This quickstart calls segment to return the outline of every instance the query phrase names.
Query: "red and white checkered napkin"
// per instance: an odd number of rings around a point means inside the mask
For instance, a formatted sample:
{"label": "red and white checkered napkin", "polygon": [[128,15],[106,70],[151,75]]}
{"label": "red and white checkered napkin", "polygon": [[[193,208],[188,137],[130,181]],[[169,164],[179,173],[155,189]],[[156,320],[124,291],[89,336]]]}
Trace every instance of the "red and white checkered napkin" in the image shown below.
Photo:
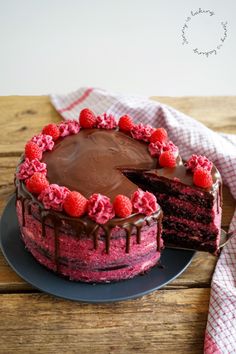
{"label": "red and white checkered napkin", "polygon": [[[65,120],[78,118],[81,109],[88,107],[98,114],[105,112],[112,114],[118,118],[124,114],[128,114],[132,116],[134,120],[146,124],[150,124],[155,127],[163,127],[167,129],[170,139],[179,147],[180,153],[183,159],[188,159],[191,154],[197,154],[206,155],[219,169],[223,178],[223,183],[229,187],[233,196],[236,200],[236,135],[230,135],[213,132],[202,124],[166,105],[151,100],[147,98],[132,96],[127,96],[111,93],[101,89],[87,88],[81,88],[74,92],[66,95],[51,95],[52,104]],[[205,340],[205,353],[236,353],[236,239],[234,236],[224,248],[218,261],[215,272],[213,276],[209,312]],[[231,222],[230,231],[236,231],[236,211]]]}

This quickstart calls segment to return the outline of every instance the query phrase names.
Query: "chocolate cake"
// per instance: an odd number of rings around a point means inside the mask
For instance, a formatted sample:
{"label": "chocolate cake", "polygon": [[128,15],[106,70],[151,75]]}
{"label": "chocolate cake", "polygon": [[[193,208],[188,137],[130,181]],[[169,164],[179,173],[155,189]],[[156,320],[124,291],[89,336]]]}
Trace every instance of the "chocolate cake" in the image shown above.
{"label": "chocolate cake", "polygon": [[27,248],[38,261],[51,270],[72,280],[91,282],[108,282],[131,278],[150,269],[158,263],[163,247],[163,241],[184,247],[208,251],[215,253],[219,247],[219,239],[221,215],[221,175],[207,158],[199,156],[192,156],[187,163],[183,164],[177,148],[168,138],[167,133],[163,128],[156,129],[141,124],[135,125],[127,115],[120,118],[118,126],[113,116],[105,114],[97,117],[89,109],[83,109],[78,122],[74,121],[63,122],[58,125],[50,124],[43,129],[42,133],[33,137],[26,145],[24,154],[17,169],[16,178],[16,207],[22,238]]}

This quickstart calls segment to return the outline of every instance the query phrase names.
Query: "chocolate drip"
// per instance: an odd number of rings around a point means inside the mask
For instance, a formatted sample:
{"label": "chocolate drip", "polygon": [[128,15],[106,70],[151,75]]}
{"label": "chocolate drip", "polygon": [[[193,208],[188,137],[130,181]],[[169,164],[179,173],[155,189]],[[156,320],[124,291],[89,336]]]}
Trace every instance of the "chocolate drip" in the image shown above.
{"label": "chocolate drip", "polygon": [[160,251],[162,246],[161,243],[161,239],[162,225],[163,213],[161,213],[161,215],[158,221],[157,228],[157,239],[156,237],[157,243],[157,251]]}
{"label": "chocolate drip", "polygon": [[[114,218],[104,225],[98,225],[86,216],[82,218],[73,218],[61,213],[51,210],[45,210],[42,205],[25,187],[24,183],[17,181],[17,197],[22,203],[23,206],[27,201],[28,205],[28,211],[32,216],[32,204],[39,208],[40,217],[42,228],[42,237],[46,237],[46,222],[49,222],[53,227],[55,231],[55,264],[58,269],[59,247],[59,237],[60,227],[65,223],[69,224],[72,229],[76,231],[76,237],[80,238],[83,233],[88,237],[93,237],[94,249],[98,248],[99,231],[102,229],[104,233],[105,241],[105,250],[107,254],[109,254],[112,230],[117,226],[125,230],[126,236],[126,253],[130,253],[130,242],[133,228],[136,227],[136,240],[139,245],[141,242],[141,235],[142,227],[146,225],[151,225],[152,221],[157,223],[157,249],[160,250],[160,241],[161,233],[160,222],[159,220],[162,216],[162,212],[160,208],[153,214],[149,216],[138,214],[133,214],[127,218],[122,219],[118,218]],[[23,207],[22,217],[25,213],[25,205]],[[25,220],[22,220],[22,224],[25,225]]]}
{"label": "chocolate drip", "polygon": [[94,249],[97,250],[98,246],[98,239],[99,227],[97,227],[94,232]]}
{"label": "chocolate drip", "polygon": [[137,239],[137,244],[140,244],[141,242],[141,231],[142,225],[140,226],[136,225]]}
{"label": "chocolate drip", "polygon": [[215,196],[214,197],[216,201],[217,209],[217,213],[219,213],[220,206],[221,208],[222,206],[222,183],[220,180],[218,186],[218,192],[216,189],[215,194]]}
{"label": "chocolate drip", "polygon": [[27,206],[28,209],[27,210],[28,214],[31,215],[31,205],[30,201],[28,201]]}
{"label": "chocolate drip", "polygon": [[129,253],[130,251],[130,240],[133,227],[133,225],[130,225],[125,228],[126,234],[126,253]]}
{"label": "chocolate drip", "polygon": [[223,203],[223,195],[222,186],[222,182],[220,182],[219,185],[219,189],[220,203],[220,207],[222,207]]}
{"label": "chocolate drip", "polygon": [[111,228],[109,228],[105,231],[106,235],[106,253],[109,254],[110,244],[111,232]]}
{"label": "chocolate drip", "polygon": [[26,199],[21,198],[20,201],[21,201],[22,209],[22,225],[24,228],[25,224],[25,203]]}
{"label": "chocolate drip", "polygon": [[46,219],[48,215],[48,213],[44,211],[41,211],[40,214],[41,221],[42,231],[42,238],[45,238],[46,236]]}
{"label": "chocolate drip", "polygon": [[54,244],[55,252],[54,254],[55,258],[54,258],[56,266],[56,271],[58,271],[59,263],[58,261],[59,257],[59,225],[56,223],[54,226],[54,231],[55,229],[54,236]]}

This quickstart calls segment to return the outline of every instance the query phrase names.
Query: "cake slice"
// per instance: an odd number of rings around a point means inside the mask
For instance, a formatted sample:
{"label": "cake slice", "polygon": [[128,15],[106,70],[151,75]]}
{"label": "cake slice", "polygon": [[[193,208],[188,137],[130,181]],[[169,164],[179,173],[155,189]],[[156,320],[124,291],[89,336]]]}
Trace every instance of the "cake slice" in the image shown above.
{"label": "cake slice", "polygon": [[222,203],[222,182],[220,174],[215,166],[211,166],[212,185],[207,188],[200,187],[194,184],[194,174],[190,167],[192,161],[197,158],[202,158],[195,155],[184,165],[179,157],[177,164],[174,168],[159,168],[148,171],[141,174],[136,172],[126,172],[128,178],[129,178],[141,188],[145,188],[154,194],[162,208],[164,214],[163,221],[163,232],[162,236],[166,246],[170,245],[215,253],[217,253],[219,249],[221,229]]}

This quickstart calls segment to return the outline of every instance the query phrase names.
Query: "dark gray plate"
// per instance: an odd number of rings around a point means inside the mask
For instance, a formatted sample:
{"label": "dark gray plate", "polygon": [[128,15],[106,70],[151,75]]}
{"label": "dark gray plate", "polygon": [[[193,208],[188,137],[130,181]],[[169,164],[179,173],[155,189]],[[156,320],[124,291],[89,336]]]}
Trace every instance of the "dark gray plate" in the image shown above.
{"label": "dark gray plate", "polygon": [[142,276],[138,276],[132,279],[114,283],[106,284],[89,284],[70,281],[59,276],[48,270],[37,262],[29,252],[25,248],[20,236],[19,228],[15,208],[15,197],[11,197],[3,213],[0,228],[0,234],[1,248],[4,255],[9,264],[20,277],[35,287],[47,293],[67,299],[91,303],[104,303],[125,300],[142,296],[162,287],[174,279],[183,272],[190,263],[194,255],[195,251],[165,249],[161,258],[161,263],[162,267],[157,266]]}

